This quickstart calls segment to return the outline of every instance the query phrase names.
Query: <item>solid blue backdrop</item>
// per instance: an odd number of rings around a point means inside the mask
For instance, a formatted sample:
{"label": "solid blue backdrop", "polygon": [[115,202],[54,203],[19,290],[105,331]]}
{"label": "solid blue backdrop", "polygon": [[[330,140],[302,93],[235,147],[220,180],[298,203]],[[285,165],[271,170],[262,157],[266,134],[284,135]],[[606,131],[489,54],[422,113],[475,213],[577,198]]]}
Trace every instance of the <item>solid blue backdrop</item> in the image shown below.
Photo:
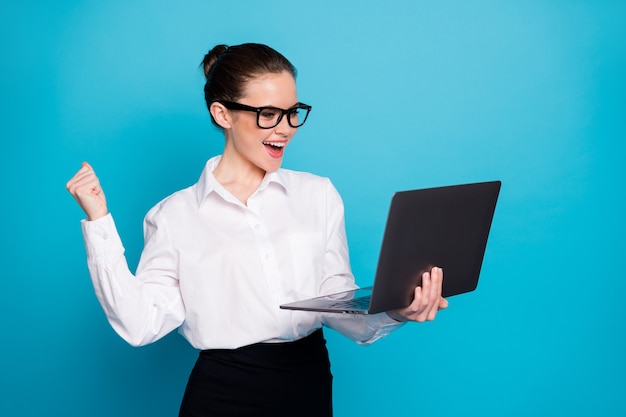
{"label": "solid blue backdrop", "polygon": [[287,151],[284,166],[331,177],[344,199],[353,268],[359,285],[371,284],[390,196],[395,190],[499,179],[503,186],[477,292],[453,298],[434,323],[408,325],[371,347],[363,348],[329,330],[327,334],[335,377],[335,408],[337,417],[417,414],[435,416],[553,416],[626,416],[626,387],[624,273],[626,117],[626,6],[620,1],[446,1],[274,2],[156,1],[25,1],[0,4],[0,92],[0,190],[0,253],[3,271],[0,310],[3,321],[0,416],[174,416],[197,353],[175,332],[150,347],[130,348],[111,330],[96,300],[87,273],[79,222],[83,215],[63,186],[86,159],[100,175],[133,269],[142,249],[142,219],[147,210],[166,195],[195,182],[207,158],[222,151],[223,138],[211,125],[203,101],[200,59],[216,43],[263,42],[281,51],[298,67],[299,98],[313,106],[312,114]]}

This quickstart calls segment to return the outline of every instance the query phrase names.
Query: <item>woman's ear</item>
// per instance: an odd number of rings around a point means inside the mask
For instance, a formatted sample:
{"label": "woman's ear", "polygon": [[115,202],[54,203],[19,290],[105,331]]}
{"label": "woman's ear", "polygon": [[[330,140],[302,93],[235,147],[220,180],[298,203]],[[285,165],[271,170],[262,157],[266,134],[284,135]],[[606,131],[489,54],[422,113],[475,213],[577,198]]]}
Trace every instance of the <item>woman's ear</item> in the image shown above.
{"label": "woman's ear", "polygon": [[222,104],[217,102],[213,102],[210,106],[209,110],[213,118],[220,127],[226,129],[231,127],[231,121],[230,114],[226,108]]}

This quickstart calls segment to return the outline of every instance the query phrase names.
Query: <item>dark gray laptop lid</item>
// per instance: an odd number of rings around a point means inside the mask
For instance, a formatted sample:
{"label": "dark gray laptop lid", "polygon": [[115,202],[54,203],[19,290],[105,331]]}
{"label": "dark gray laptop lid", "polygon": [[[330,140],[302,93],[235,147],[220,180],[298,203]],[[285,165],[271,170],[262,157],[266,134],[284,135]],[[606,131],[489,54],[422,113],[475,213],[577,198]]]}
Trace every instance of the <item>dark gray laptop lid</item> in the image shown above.
{"label": "dark gray laptop lid", "polygon": [[442,267],[444,272],[443,296],[447,297],[472,291],[476,289],[498,196],[501,186],[501,181],[486,182],[398,192],[393,195],[380,254],[369,312],[373,313],[387,311],[409,305],[412,300],[414,287],[421,284],[421,274],[435,266]]}

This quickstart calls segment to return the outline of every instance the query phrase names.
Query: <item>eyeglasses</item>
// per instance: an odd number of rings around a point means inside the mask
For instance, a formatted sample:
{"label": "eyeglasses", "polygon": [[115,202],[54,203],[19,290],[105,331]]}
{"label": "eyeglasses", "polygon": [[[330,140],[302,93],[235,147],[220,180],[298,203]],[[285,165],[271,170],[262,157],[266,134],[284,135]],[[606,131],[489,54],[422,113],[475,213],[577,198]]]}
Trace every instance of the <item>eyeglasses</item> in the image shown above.
{"label": "eyeglasses", "polygon": [[279,124],[286,114],[288,123],[292,128],[297,128],[303,125],[307,119],[310,111],[312,107],[302,103],[298,103],[294,106],[288,109],[282,109],[274,107],[254,107],[234,102],[219,100],[216,102],[220,103],[230,110],[240,110],[244,111],[255,112],[257,116],[257,127],[264,129],[269,129],[273,128]]}

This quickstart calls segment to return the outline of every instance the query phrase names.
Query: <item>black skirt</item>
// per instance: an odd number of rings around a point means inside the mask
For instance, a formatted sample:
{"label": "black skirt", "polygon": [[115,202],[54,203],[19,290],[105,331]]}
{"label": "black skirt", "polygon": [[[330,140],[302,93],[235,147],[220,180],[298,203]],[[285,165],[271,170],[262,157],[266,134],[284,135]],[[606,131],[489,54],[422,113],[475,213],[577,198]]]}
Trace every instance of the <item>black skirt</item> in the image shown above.
{"label": "black skirt", "polygon": [[326,344],[321,328],[305,338],[294,342],[251,345],[233,350],[220,349],[202,351],[190,375],[178,417],[241,416],[271,416],[332,417],[332,377]]}

